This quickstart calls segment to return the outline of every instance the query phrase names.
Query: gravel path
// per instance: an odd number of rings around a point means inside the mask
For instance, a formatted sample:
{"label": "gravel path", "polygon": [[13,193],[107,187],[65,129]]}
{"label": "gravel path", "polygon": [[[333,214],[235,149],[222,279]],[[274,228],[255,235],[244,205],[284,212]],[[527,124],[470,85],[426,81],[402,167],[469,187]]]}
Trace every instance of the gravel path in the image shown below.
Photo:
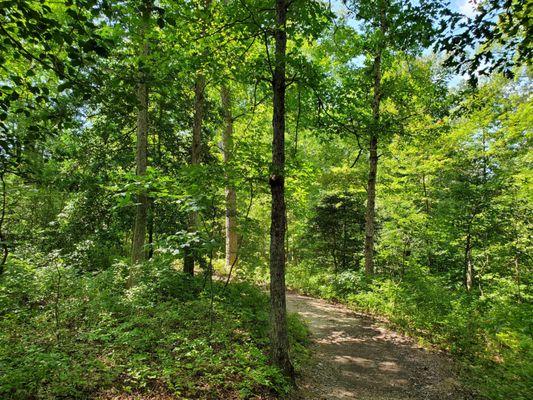
{"label": "gravel path", "polygon": [[288,311],[299,313],[309,324],[313,342],[313,359],[298,378],[297,383],[300,389],[293,399],[304,400],[335,400],[339,399],[370,400],[457,400],[473,399],[472,396],[462,389],[455,374],[452,361],[443,355],[420,348],[413,340],[397,333],[383,328],[375,320],[356,314],[343,306],[329,303],[325,301],[295,294],[287,294]]}

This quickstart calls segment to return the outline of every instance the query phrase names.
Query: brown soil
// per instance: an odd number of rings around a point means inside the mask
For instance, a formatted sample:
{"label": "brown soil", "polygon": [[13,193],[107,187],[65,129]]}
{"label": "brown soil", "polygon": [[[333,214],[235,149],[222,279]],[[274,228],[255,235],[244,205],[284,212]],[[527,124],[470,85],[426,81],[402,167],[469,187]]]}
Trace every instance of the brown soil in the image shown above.
{"label": "brown soil", "polygon": [[339,399],[370,400],[457,400],[473,399],[472,395],[462,388],[457,378],[453,362],[446,355],[421,348],[411,339],[385,328],[377,321],[369,317],[357,314],[343,306],[329,303],[325,301],[295,294],[287,294],[288,311],[300,314],[309,324],[313,342],[312,359],[297,379],[298,391],[294,396],[294,400],[335,400]]}

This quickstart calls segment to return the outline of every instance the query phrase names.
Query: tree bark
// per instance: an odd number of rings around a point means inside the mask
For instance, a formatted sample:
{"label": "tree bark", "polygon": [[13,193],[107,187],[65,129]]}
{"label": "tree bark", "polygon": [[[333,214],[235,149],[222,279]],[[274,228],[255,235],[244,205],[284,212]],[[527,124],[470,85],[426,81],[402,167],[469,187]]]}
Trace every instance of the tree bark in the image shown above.
{"label": "tree bark", "polygon": [[374,61],[374,95],[372,107],[374,125],[370,133],[369,154],[369,171],[367,185],[367,203],[365,217],[365,245],[364,249],[365,267],[365,273],[370,276],[374,274],[374,247],[375,225],[375,209],[376,187],[378,160],[378,133],[380,118],[381,86],[381,49],[378,49]]}
{"label": "tree bark", "polygon": [[422,174],[422,184],[424,199],[426,218],[425,226],[426,230],[425,240],[426,248],[426,254],[428,266],[431,271],[433,268],[433,254],[431,248],[431,244],[428,233],[429,233],[430,215],[430,207],[429,196],[426,183],[426,178],[425,174]]}
{"label": "tree bark", "polygon": [[294,377],[294,371],[289,358],[288,349],[289,345],[288,338],[286,313],[285,278],[285,251],[284,242],[286,219],[286,208],[284,194],[285,151],[285,103],[286,81],[286,48],[287,38],[286,34],[287,6],[287,0],[276,0],[276,25],[274,33],[275,41],[275,63],[272,82],[273,92],[273,120],[272,167],[269,181],[272,198],[271,216],[270,271],[271,335],[271,361],[290,377]]}
{"label": "tree bark", "polygon": [[346,216],[345,207],[343,207],[343,219],[342,238],[343,242],[342,247],[342,267],[344,271],[347,267],[347,255],[348,251],[347,240]]}
{"label": "tree bark", "polygon": [[[519,244],[519,239],[518,226],[517,222],[519,215],[518,217],[517,209],[513,208],[511,212],[514,217],[513,220],[513,235],[514,239],[513,242],[513,246],[514,256],[513,261],[515,269],[515,282],[517,286],[518,290],[518,298],[521,302],[522,298],[520,286],[521,284],[521,270],[519,260],[520,255]],[[516,192],[513,188],[513,203],[512,201],[513,206],[516,206],[517,202],[516,196]]]}
{"label": "tree bark", "polygon": [[9,248],[6,242],[7,240],[6,236],[3,230],[3,224],[4,226],[7,204],[7,192],[5,178],[5,173],[2,171],[0,174],[0,180],[2,187],[2,208],[0,212],[0,239],[2,251],[2,255],[0,261],[0,275],[2,275],[4,271],[4,267],[7,261],[9,253]]}
{"label": "tree bark", "polygon": [[[206,79],[201,67],[197,73],[194,90],[194,113],[192,133],[191,160],[191,165],[199,165],[201,158],[201,139],[205,108],[205,97]],[[196,257],[194,250],[189,247],[185,249],[184,256],[183,272],[193,276],[194,274],[195,257]],[[188,232],[193,233],[197,232],[198,220],[198,211],[190,211],[188,218]],[[204,0],[204,6],[207,10],[211,3],[211,0]],[[206,20],[204,20],[202,30],[202,36],[206,31]],[[201,55],[203,59],[206,54]]]}
{"label": "tree bark", "polygon": [[[194,101],[194,114],[192,134],[191,159],[191,165],[199,165],[201,157],[201,138],[205,107],[205,77],[203,72],[199,71],[196,78],[194,92],[195,96]],[[186,249],[184,256],[184,261],[183,272],[194,276],[194,271],[195,257],[194,252],[190,247]],[[194,211],[190,211],[188,218],[188,231],[192,233],[197,231],[198,219],[198,212]]]}
{"label": "tree bark", "polygon": [[520,286],[521,284],[521,276],[519,262],[518,256],[519,258],[518,252],[515,252],[514,262],[515,272],[515,282],[517,286],[518,292],[518,298],[521,302],[522,299],[521,290]]}
{"label": "tree bark", "polygon": [[[237,223],[236,218],[237,214],[236,197],[236,193],[235,189],[231,183],[228,175],[226,171],[225,207],[226,205],[226,243],[225,247],[226,257],[226,268],[231,268],[236,263],[237,257],[237,248],[238,244],[237,231]],[[221,98],[224,116],[225,124],[223,135],[223,152],[224,162],[227,167],[231,160],[233,148],[233,127],[232,102],[230,90],[228,86],[223,84],[221,90]]]}
{"label": "tree bark", "polygon": [[469,227],[466,238],[465,251],[465,264],[464,268],[465,280],[465,286],[467,291],[470,292],[473,286],[473,277],[474,271],[472,259],[472,251],[471,236],[470,229]]}
{"label": "tree bark", "polygon": [[148,246],[149,246],[147,258],[150,259],[153,257],[154,249],[154,222],[155,204],[153,198],[149,198],[148,219]]}
{"label": "tree bark", "polygon": [[[140,52],[141,60],[139,63],[139,79],[137,91],[138,110],[137,123],[136,167],[136,173],[140,178],[146,174],[147,166],[147,147],[149,123],[148,118],[149,90],[148,90],[146,65],[147,61],[146,59],[149,54],[149,46],[146,36],[150,21],[152,4],[151,0],[147,0],[143,6],[140,33],[142,43]],[[149,201],[147,194],[145,190],[141,190],[137,197],[137,201],[135,221],[133,232],[132,251],[132,264],[136,264],[145,260],[145,253],[144,249]],[[127,284],[129,288],[134,284],[131,272]]]}

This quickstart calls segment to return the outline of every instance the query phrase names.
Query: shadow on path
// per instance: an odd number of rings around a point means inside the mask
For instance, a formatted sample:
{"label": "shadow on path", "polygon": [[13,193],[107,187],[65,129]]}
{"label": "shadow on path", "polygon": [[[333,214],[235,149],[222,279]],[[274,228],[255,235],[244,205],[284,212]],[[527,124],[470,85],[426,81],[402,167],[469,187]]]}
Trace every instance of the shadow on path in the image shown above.
{"label": "shadow on path", "polygon": [[420,348],[411,339],[381,327],[374,320],[354,313],[345,307],[321,300],[295,294],[287,294],[287,310],[300,314],[308,323],[311,331],[313,343],[313,360],[297,380],[299,390],[293,399],[306,400],[323,400],[349,399],[362,400],[461,400],[473,398],[461,388],[454,371],[453,363],[446,356]]}

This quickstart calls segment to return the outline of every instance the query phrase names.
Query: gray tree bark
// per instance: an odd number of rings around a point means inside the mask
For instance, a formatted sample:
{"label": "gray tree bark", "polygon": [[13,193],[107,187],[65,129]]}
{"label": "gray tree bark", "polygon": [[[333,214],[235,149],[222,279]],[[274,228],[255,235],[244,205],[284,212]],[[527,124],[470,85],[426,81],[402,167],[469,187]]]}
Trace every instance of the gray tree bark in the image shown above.
{"label": "gray tree bark", "polygon": [[5,221],[6,212],[7,204],[7,191],[5,177],[5,173],[3,170],[0,174],[0,180],[2,188],[2,204],[0,212],[0,246],[2,250],[2,255],[0,259],[0,275],[2,275],[4,271],[4,267],[7,261],[9,250],[7,243],[7,238],[3,230],[3,225]]}
{"label": "gray tree bark", "polygon": [[469,293],[472,289],[474,282],[474,268],[472,258],[472,241],[471,230],[469,226],[466,237],[465,249],[464,272],[465,287]]}
{"label": "gray tree bark", "polygon": [[[147,0],[144,4],[142,12],[140,31],[141,45],[138,79],[137,96],[138,105],[137,126],[136,163],[136,174],[140,177],[146,175],[147,163],[147,147],[149,123],[148,117],[149,91],[147,81],[148,76],[146,64],[149,53],[149,45],[146,37],[150,21],[152,4],[152,0]],[[132,253],[132,264],[134,265],[144,260],[145,256],[145,250],[144,250],[149,202],[147,194],[144,190],[137,195],[137,201],[135,221],[133,230]],[[127,284],[130,288],[134,283],[132,273],[130,273]]]}
{"label": "gray tree bark", "polygon": [[[196,79],[194,91],[195,96],[194,101],[194,114],[192,134],[191,159],[191,165],[199,165],[201,157],[201,138],[205,107],[205,77],[203,72],[198,72]],[[190,248],[185,250],[183,272],[193,276],[194,274],[195,254]],[[197,231],[198,219],[198,212],[194,211],[190,211],[188,218],[188,231],[192,233]]]}
{"label": "gray tree bark", "polygon": [[[194,113],[192,133],[191,160],[191,165],[199,165],[201,158],[201,146],[202,130],[205,111],[205,99],[206,79],[203,71],[200,69],[197,73],[194,90]],[[191,248],[187,248],[184,253],[184,257],[183,272],[193,276],[194,274],[195,256],[194,252]],[[199,216],[197,211],[191,211],[188,216],[188,231],[192,233],[196,232],[198,227],[198,218]],[[207,8],[211,5],[211,0],[204,0],[204,7]],[[202,36],[206,31],[206,22],[204,19],[202,30]]]}

